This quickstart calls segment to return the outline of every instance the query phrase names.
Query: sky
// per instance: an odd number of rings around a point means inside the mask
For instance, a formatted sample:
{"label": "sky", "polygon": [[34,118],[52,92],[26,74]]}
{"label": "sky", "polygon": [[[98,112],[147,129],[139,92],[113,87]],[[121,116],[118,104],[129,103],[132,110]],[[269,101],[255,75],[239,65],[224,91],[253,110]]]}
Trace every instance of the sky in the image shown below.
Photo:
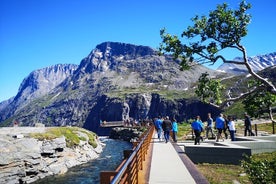
{"label": "sky", "polygon": [[[139,45],[149,46],[155,49],[161,44],[160,29],[165,27],[168,33],[174,34],[180,36],[183,31],[192,23],[191,18],[197,15],[208,15],[209,11],[216,9],[217,4],[221,4],[225,2],[232,8],[236,9],[241,0],[4,0],[3,0],[0,3],[0,102],[16,95],[23,79],[29,75],[32,71],[57,64],[67,63],[77,64],[91,52],[98,44],[108,41],[121,42]],[[248,11],[252,15],[252,19],[248,29],[248,35],[242,40],[242,44],[246,47],[248,56],[262,55],[276,51],[276,23],[275,19],[276,11],[276,0],[247,0],[253,7]],[[230,60],[237,56],[232,53],[225,53]],[[214,68],[218,66],[211,66]]]}

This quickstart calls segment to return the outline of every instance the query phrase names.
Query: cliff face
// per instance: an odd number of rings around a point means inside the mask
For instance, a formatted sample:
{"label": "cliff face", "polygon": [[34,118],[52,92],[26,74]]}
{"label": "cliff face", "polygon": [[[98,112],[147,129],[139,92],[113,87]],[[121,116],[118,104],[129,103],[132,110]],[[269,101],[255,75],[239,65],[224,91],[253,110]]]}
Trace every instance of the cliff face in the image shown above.
{"label": "cliff face", "polygon": [[212,106],[203,103],[197,100],[189,99],[167,100],[169,99],[164,98],[158,94],[148,94],[138,93],[136,94],[131,94],[124,99],[124,100],[116,98],[111,98],[107,96],[101,96],[96,103],[97,105],[94,106],[87,117],[83,126],[86,128],[95,132],[100,132],[100,120],[104,121],[112,121],[116,120],[118,121],[123,119],[123,112],[126,107],[125,103],[129,109],[129,113],[126,115],[137,120],[147,119],[151,119],[160,116],[166,116],[175,117],[179,122],[193,118],[197,115],[200,115],[205,122],[207,118],[207,113],[211,112],[213,115],[217,115],[220,113],[219,109],[215,108]]}

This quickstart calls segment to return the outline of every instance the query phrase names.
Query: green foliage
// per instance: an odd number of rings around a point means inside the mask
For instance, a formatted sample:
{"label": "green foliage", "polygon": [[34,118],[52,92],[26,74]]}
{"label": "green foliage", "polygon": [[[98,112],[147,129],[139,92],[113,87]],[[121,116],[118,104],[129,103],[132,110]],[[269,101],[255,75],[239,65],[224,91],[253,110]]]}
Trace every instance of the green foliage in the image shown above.
{"label": "green foliage", "polygon": [[[212,64],[216,62],[219,59],[225,59],[219,55],[219,52],[227,48],[236,48],[240,50],[240,44],[241,38],[247,36],[247,27],[250,22],[251,16],[245,12],[252,7],[244,1],[242,1],[239,6],[238,10],[233,10],[229,9],[227,4],[218,5],[216,10],[210,11],[209,16],[195,16],[192,20],[194,25],[188,27],[180,36],[184,39],[183,43],[178,36],[167,34],[165,28],[160,31],[162,42],[160,45],[159,50],[162,54],[164,52],[171,53],[175,59],[178,58],[182,59],[181,65],[182,69],[189,69],[191,65],[194,60],[200,64],[208,62]],[[186,40],[190,41],[186,44]]]}
{"label": "green foliage", "polygon": [[242,166],[246,172],[249,176],[249,179],[255,184],[275,184],[276,182],[276,152],[272,152],[274,153],[267,153],[260,158],[256,156],[255,157],[251,156],[252,157],[247,157],[247,159],[242,161]]}
{"label": "green foliage", "polygon": [[122,100],[126,98],[128,95],[146,93],[154,93],[158,94],[166,99],[171,100],[182,99],[186,99],[191,98],[195,96],[194,93],[193,89],[189,89],[188,91],[173,90],[169,90],[161,87],[154,86],[150,88],[151,87],[140,86],[139,88],[131,87],[127,87],[114,90],[106,94],[110,97],[116,97],[122,99]]}
{"label": "green foliage", "polygon": [[263,91],[263,92],[254,93],[248,96],[247,97],[243,102],[245,109],[249,114],[251,116],[256,118],[264,114],[265,113],[271,113],[269,112],[271,108],[271,107],[276,105],[276,95],[271,93],[267,91]]}
{"label": "green foliage", "polygon": [[235,115],[237,118],[242,119],[244,118],[244,112],[245,112],[243,103],[239,101],[240,102],[237,102],[233,104],[227,108],[225,109],[224,113],[228,115]]}
{"label": "green foliage", "polygon": [[94,133],[84,129],[81,129],[80,131],[86,134],[87,134],[88,138],[89,138],[88,143],[94,147],[95,149],[97,146],[96,137],[98,136]]}
{"label": "green foliage", "polygon": [[187,122],[182,123],[178,123],[178,131],[177,135],[179,138],[180,139],[184,139],[184,137],[185,137],[190,134],[191,134],[192,130],[191,128],[191,124],[193,120],[191,119],[186,123]]}
{"label": "green foliage", "polygon": [[202,101],[206,103],[209,102],[215,101],[215,103],[220,104],[222,103],[222,96],[221,91],[226,88],[221,84],[220,80],[216,79],[210,79],[208,76],[210,75],[207,73],[203,73],[198,80],[198,84],[197,88],[195,92],[196,93],[198,97],[200,97]]}
{"label": "green foliage", "polygon": [[64,136],[66,139],[66,146],[71,148],[72,147],[76,146],[79,144],[80,140],[87,141],[85,137],[82,137],[77,134],[78,131],[86,134],[89,138],[88,143],[94,147],[94,149],[97,145],[97,144],[95,140],[96,134],[93,133],[81,128],[75,127],[53,127],[55,128],[50,128],[44,133],[35,133],[31,134],[32,137],[41,140],[51,140],[60,137]]}

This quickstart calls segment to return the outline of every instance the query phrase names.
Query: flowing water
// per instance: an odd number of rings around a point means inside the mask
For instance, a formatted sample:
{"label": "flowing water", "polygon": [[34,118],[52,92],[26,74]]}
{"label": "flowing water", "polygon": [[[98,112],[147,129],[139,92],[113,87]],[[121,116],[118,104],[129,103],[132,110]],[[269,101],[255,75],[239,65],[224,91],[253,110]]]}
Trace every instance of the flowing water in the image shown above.
{"label": "flowing water", "polygon": [[71,184],[97,184],[101,182],[99,177],[101,171],[114,171],[121,162],[123,158],[123,150],[127,150],[132,148],[132,144],[124,141],[122,141],[109,139],[105,139],[101,141],[106,144],[102,152],[98,158],[94,160],[89,162],[69,169],[68,172],[63,175],[57,176],[50,176],[33,183],[36,184]]}

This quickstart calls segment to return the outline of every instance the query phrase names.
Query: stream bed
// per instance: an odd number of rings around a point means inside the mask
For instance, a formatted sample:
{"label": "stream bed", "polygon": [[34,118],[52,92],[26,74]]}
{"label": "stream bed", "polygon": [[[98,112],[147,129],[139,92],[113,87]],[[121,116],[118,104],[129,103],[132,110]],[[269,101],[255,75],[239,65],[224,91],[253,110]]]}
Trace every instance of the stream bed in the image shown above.
{"label": "stream bed", "polygon": [[49,176],[33,183],[34,184],[71,184],[100,184],[100,171],[113,171],[116,169],[123,159],[123,150],[127,150],[132,149],[132,144],[128,142],[124,141],[109,139],[104,138],[100,141],[107,145],[103,147],[103,151],[98,158],[89,162],[69,169],[65,174],[61,175],[53,176]]}

